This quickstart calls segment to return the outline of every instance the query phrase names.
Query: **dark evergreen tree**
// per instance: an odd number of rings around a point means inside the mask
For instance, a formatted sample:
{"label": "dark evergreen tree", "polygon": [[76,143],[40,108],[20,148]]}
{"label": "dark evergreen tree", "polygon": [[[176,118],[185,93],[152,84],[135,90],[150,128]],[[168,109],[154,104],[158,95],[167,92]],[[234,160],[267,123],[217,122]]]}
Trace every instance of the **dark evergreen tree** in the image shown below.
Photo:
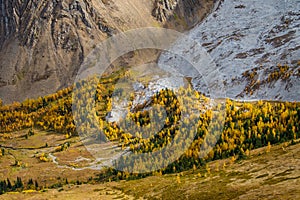
{"label": "dark evergreen tree", "polygon": [[13,188],[11,183],[8,177],[7,180],[7,187],[9,191],[13,189],[11,188]]}

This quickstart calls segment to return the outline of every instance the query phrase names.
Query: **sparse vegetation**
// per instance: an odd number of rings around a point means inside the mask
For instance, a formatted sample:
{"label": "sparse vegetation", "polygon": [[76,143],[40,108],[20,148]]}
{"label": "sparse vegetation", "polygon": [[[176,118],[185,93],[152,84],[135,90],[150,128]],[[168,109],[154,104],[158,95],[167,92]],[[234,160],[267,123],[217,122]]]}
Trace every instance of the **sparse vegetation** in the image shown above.
{"label": "sparse vegetation", "polygon": [[[264,69],[263,66],[253,68],[242,73],[242,79],[244,78],[246,79],[248,83],[245,88],[243,92],[247,95],[251,95],[261,87],[267,84],[271,85],[272,84],[279,80],[286,82],[290,79],[291,76],[299,76],[299,70],[295,64],[295,66],[291,66],[278,64],[277,66],[274,66],[270,68]],[[262,73],[267,74],[267,78],[260,80],[258,75]],[[237,81],[241,79],[239,79],[235,78],[231,81]],[[238,95],[242,97],[242,94]]]}

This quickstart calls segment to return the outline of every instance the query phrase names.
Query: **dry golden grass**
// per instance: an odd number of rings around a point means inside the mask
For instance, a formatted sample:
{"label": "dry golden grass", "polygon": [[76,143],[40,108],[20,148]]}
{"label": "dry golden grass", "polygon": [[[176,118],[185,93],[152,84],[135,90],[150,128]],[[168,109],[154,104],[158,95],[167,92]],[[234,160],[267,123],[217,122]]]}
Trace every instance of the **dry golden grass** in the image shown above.
{"label": "dry golden grass", "polygon": [[[8,193],[0,196],[0,199],[113,199],[135,199],[139,198],[148,199],[252,199],[296,199],[300,197],[299,185],[300,172],[299,168],[300,164],[300,144],[291,145],[287,143],[275,146],[271,146],[269,153],[265,147],[250,152],[250,156],[244,160],[237,160],[233,162],[229,159],[219,160],[211,162],[206,166],[199,169],[195,169],[176,174],[160,175],[148,177],[143,179],[130,181],[110,182],[92,185],[91,184],[75,185],[71,184],[65,185],[56,189],[48,189],[42,192],[28,191],[17,193]],[[8,150],[13,155],[6,155],[0,158],[0,180],[8,177],[12,180],[19,175],[24,181],[30,178],[37,179],[41,186],[48,186],[55,183],[62,182],[68,177],[69,184],[72,180],[86,181],[89,177],[93,176],[100,171],[86,170],[73,170],[69,168],[64,168],[58,167],[54,162],[42,162],[33,156],[37,153],[46,149],[36,150],[23,150]],[[75,159],[80,156],[92,159],[82,145],[78,142],[78,138],[70,138],[73,140],[70,148],[61,152],[53,153],[58,159],[59,165],[69,165]],[[41,132],[41,137],[54,139],[52,144],[60,144],[66,141],[53,133],[49,133]],[[22,139],[18,137],[15,141],[17,146],[22,147]],[[21,166],[12,166],[16,158],[21,162]]]}

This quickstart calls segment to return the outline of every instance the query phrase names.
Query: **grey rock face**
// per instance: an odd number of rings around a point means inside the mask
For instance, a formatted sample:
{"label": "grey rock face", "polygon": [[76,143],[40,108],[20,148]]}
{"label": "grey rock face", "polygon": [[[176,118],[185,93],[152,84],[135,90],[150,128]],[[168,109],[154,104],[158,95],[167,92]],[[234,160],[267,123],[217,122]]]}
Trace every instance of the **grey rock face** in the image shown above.
{"label": "grey rock face", "polygon": [[[209,78],[209,82],[222,81],[225,88],[227,97],[245,99],[259,99],[300,101],[300,65],[299,61],[300,55],[300,13],[299,8],[300,4],[300,0],[288,0],[284,1],[278,0],[268,0],[264,1],[256,0],[251,1],[245,0],[225,0],[217,5],[214,11],[203,22],[187,33],[187,37],[203,46],[210,55],[216,64],[211,66],[216,68],[211,71],[218,71],[220,75],[216,75]],[[202,58],[198,59],[199,54],[194,48],[194,43],[186,42],[182,39],[177,42],[173,48],[186,53],[186,56],[195,58],[201,70]],[[179,68],[184,68],[182,58],[171,57],[167,54],[163,54],[160,59],[161,63]],[[217,92],[218,88],[212,87],[208,88],[201,82],[201,78],[197,77],[193,77],[195,87],[201,91],[209,89]],[[187,72],[186,76],[191,76]]]}

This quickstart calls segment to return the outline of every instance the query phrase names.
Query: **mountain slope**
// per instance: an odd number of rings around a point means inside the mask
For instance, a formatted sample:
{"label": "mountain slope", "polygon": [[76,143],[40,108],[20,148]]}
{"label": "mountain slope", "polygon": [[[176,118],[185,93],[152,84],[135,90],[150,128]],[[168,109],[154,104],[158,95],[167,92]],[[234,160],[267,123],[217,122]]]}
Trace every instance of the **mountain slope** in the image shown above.
{"label": "mountain slope", "polygon": [[[168,23],[169,27],[179,30],[184,30],[192,26],[201,19],[210,11],[213,1],[193,0],[184,1],[180,0],[173,1],[171,0],[161,1],[149,0],[126,0],[122,1],[112,0],[86,0],[82,1],[74,0],[51,1],[41,0],[0,0],[0,97],[7,103],[14,101],[21,101],[27,98],[34,98],[54,92],[73,83],[73,79],[81,63],[91,50],[99,43],[110,36],[117,33],[135,28],[154,26],[162,27]],[[187,10],[189,14],[186,18],[184,16]],[[156,12],[159,6],[159,10],[163,12]],[[168,15],[164,15],[168,9]],[[115,63],[117,66],[122,64]],[[172,8],[169,7],[173,4]]]}
{"label": "mountain slope", "polygon": [[[77,69],[89,51],[102,40],[119,31],[153,24],[157,22],[151,15],[151,11],[152,5],[151,1],[116,1],[97,1],[93,0],[78,1],[74,0],[52,1],[38,1],[34,0],[18,1],[13,1],[1,0],[0,31],[0,45],[1,49],[0,54],[0,95],[5,101],[22,100],[28,97],[35,97],[55,91],[59,88],[67,85],[71,83]],[[126,13],[122,11],[123,6],[127,9]],[[143,15],[139,10],[145,10]]]}
{"label": "mountain slope", "polygon": [[[203,80],[207,82],[215,83],[221,80],[222,83],[208,89],[216,93],[224,86],[227,96],[231,98],[254,99],[263,99],[299,101],[300,81],[300,33],[299,29],[300,23],[299,0],[291,1],[271,0],[263,1],[255,0],[251,1],[243,0],[225,0],[216,5],[215,11],[208,16],[203,23],[199,24],[186,35],[191,42],[185,42],[185,39],[179,40],[173,49],[178,49],[182,54],[194,61],[197,66],[201,69],[204,62],[202,58],[199,58],[199,49],[195,49],[195,43],[201,44],[213,59],[215,64],[211,70],[219,74],[206,81],[204,77],[194,77],[194,86],[201,91],[207,90],[206,86],[203,84]],[[183,64],[182,59],[165,53],[160,59],[161,63],[180,69]],[[184,72],[189,76],[188,72]]]}

